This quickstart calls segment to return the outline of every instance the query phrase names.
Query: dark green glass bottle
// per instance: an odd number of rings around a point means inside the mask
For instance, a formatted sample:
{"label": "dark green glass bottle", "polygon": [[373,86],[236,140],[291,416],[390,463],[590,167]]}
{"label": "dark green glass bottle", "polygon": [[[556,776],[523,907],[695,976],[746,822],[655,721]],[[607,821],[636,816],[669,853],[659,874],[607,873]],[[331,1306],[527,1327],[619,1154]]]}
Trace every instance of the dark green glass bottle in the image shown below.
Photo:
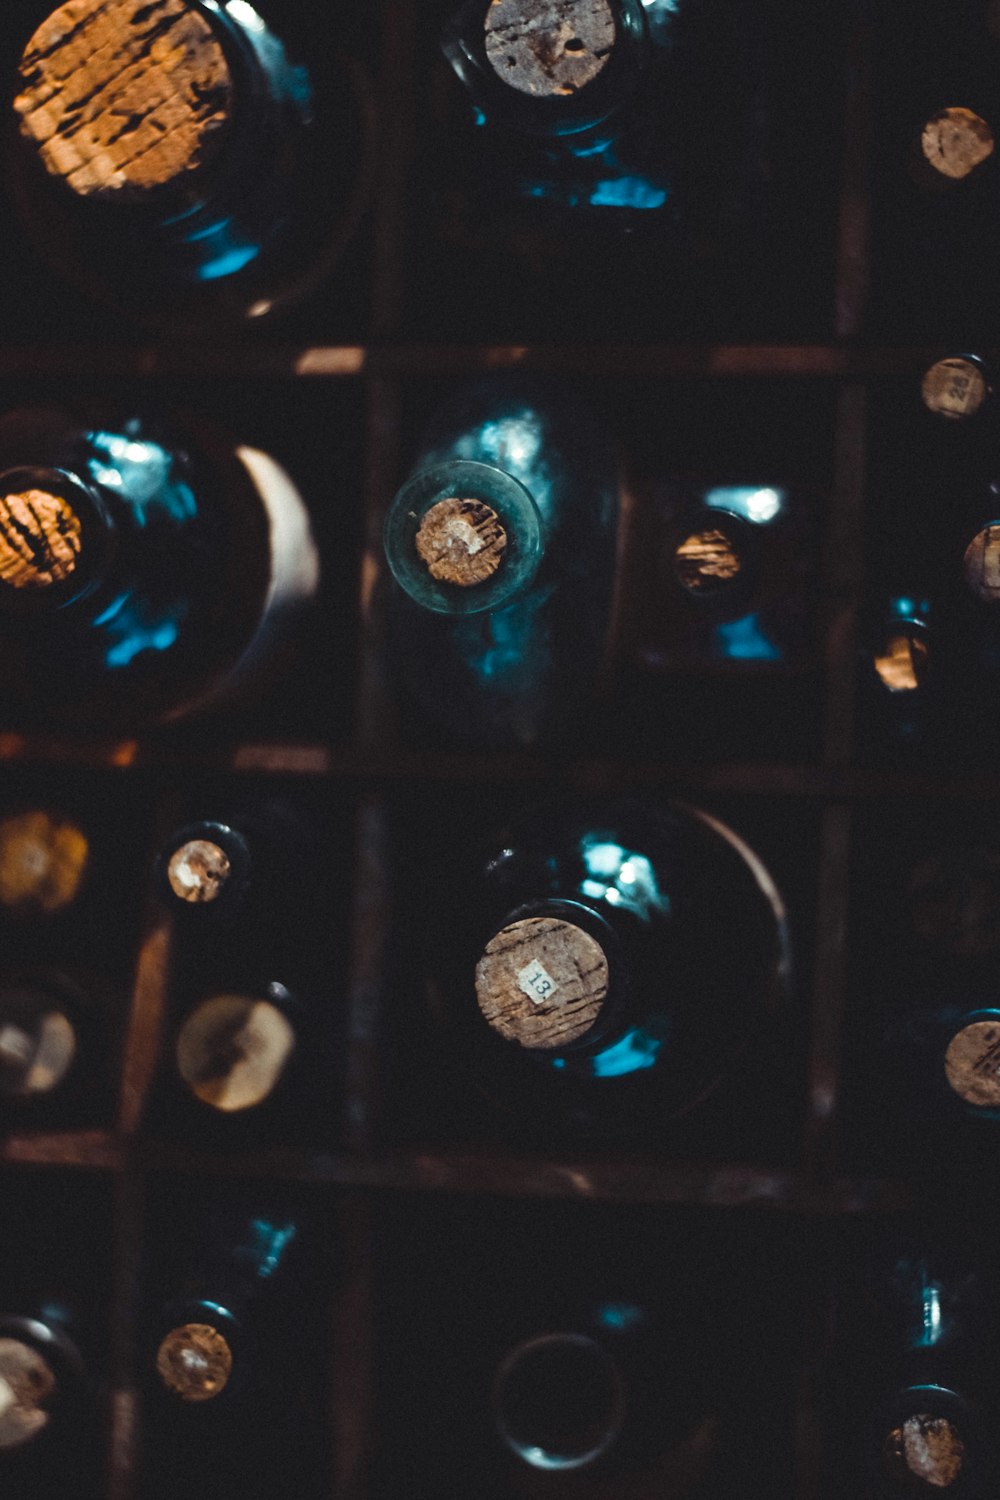
{"label": "dark green glass bottle", "polygon": [[155,420],[40,408],[10,413],[0,421],[0,675],[7,719],[115,730],[148,726],[233,700],[260,686],[269,658],[318,585],[318,561],[305,506],[289,476],[272,458],[245,445],[235,448],[197,424],[168,429]]}
{"label": "dark green glass bottle", "polygon": [[99,1418],[94,1381],[82,1354],[74,1315],[65,1305],[52,1301],[30,1310],[10,1311],[0,1316],[0,1484],[4,1491],[41,1500],[43,1496],[70,1491],[82,1465],[85,1476],[79,1484],[80,1492],[90,1495],[94,1472],[89,1466],[99,1463],[97,1442]]}

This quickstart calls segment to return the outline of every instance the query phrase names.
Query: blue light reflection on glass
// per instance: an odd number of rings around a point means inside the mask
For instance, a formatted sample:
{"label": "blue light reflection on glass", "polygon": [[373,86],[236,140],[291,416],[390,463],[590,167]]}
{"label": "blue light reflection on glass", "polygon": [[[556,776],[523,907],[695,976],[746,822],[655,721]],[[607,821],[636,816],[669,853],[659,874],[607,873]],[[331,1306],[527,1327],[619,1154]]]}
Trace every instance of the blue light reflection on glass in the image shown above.
{"label": "blue light reflection on glass", "polygon": [[597,1311],[597,1320],[603,1327],[617,1331],[625,1331],[641,1324],[644,1320],[643,1310],[632,1303],[604,1303]]}
{"label": "blue light reflection on glass", "polygon": [[754,524],[768,524],[787,508],[787,492],[784,488],[772,486],[716,486],[706,492],[703,503],[709,508],[726,510]]}
{"label": "blue light reflection on glass", "polygon": [[752,613],[737,620],[718,624],[713,631],[714,644],[718,655],[726,660],[739,660],[776,661],[781,659],[781,650],[762,632],[758,614]]}
{"label": "blue light reflection on glass", "polygon": [[932,1283],[924,1286],[922,1301],[922,1328],[917,1343],[918,1347],[934,1347],[940,1340],[942,1328],[942,1315],[940,1293],[940,1287],[936,1284]]}
{"label": "blue light reflection on glass", "polygon": [[618,1077],[645,1070],[654,1066],[663,1044],[662,1039],[654,1037],[641,1028],[634,1028],[617,1042],[593,1056],[591,1065],[594,1076],[598,1078]]}
{"label": "blue light reflection on glass", "polygon": [[609,905],[626,910],[648,922],[654,913],[664,913],[670,910],[670,898],[660,890],[652,865],[647,857],[628,850],[619,844],[595,836],[584,838],[580,846],[586,877],[581,884],[581,892],[590,899],[607,901]]}
{"label": "blue light reflection on glass", "polygon": [[199,279],[203,281],[215,280],[235,273],[251,262],[260,252],[261,247],[257,244],[228,250],[213,260],[201,266],[198,273]]}
{"label": "blue light reflection on glass", "polygon": [[[149,650],[165,651],[175,643],[179,634],[179,625],[176,619],[169,618],[146,623],[142,619],[142,601],[137,601],[135,611],[122,610],[112,623],[113,629],[107,633],[117,640],[105,652],[106,665],[112,669],[127,667],[141,652]],[[187,610],[180,609],[178,614],[183,615]]]}
{"label": "blue light reflection on glass", "polygon": [[589,202],[595,206],[607,206],[628,207],[643,210],[656,210],[667,202],[668,194],[666,189],[637,176],[625,176],[620,178],[599,182],[590,193]]}

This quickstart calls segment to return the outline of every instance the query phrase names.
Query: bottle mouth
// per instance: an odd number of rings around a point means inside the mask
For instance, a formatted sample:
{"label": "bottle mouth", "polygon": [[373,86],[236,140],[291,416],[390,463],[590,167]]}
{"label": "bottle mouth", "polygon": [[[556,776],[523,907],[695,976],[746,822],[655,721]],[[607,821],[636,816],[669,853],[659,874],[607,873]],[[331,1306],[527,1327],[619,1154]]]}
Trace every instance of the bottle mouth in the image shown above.
{"label": "bottle mouth", "polygon": [[23,918],[50,917],[71,905],[77,896],[89,863],[89,841],[83,830],[70,820],[41,809],[27,809],[0,820],[0,907],[5,913]]}
{"label": "bottle mouth", "polygon": [[945,1076],[952,1091],[967,1104],[982,1110],[1000,1110],[1000,1010],[988,1012],[980,1011],[971,1013],[951,1035],[944,1057]]}
{"label": "bottle mouth", "polygon": [[78,1047],[76,1031],[70,1019],[54,997],[21,988],[7,986],[0,989],[0,1096],[16,1104],[49,1095],[59,1088],[72,1066]]}
{"label": "bottle mouth", "polygon": [[55,1371],[39,1350],[21,1339],[0,1335],[0,1452],[22,1447],[39,1437],[51,1421],[51,1405],[58,1393],[58,1384]]}
{"label": "bottle mouth", "polygon": [[605,949],[585,927],[562,916],[545,914],[522,917],[508,924],[490,938],[476,966],[475,985],[479,1009],[491,1028],[506,1040],[532,1051],[559,1052],[590,1037],[604,1013],[610,986],[609,960]]}
{"label": "bottle mouth", "polygon": [[548,0],[532,8],[531,18],[526,20],[522,0],[494,0],[484,16],[485,52],[487,61],[502,84],[536,99],[549,98],[564,101],[591,85],[607,67],[619,36],[611,0]]}
{"label": "bottle mouth", "polygon": [[185,826],[171,837],[158,862],[157,877],[163,899],[178,912],[216,914],[232,909],[246,889],[250,879],[250,853],[246,841],[236,830],[222,823],[204,821]]}
{"label": "bottle mouth", "polygon": [[993,521],[979,529],[966,548],[963,557],[963,568],[966,584],[974,596],[982,603],[993,604],[1000,602],[1000,521]]}
{"label": "bottle mouth", "polygon": [[542,1470],[575,1470],[594,1463],[611,1447],[622,1429],[626,1406],[625,1389],[617,1365],[603,1345],[583,1334],[554,1333],[531,1338],[509,1351],[498,1368],[493,1384],[492,1401],[497,1432],[508,1449],[530,1467]]}
{"label": "bottle mouth", "polygon": [[928,631],[920,622],[913,620],[897,620],[891,624],[871,657],[875,672],[882,684],[891,695],[915,692],[923,686],[931,665],[931,655]]}
{"label": "bottle mouth", "polygon": [[734,513],[717,508],[706,507],[679,519],[671,534],[670,564],[675,580],[687,597],[696,603],[714,606],[731,599],[744,597],[749,583],[755,551],[753,535],[749,524]]}
{"label": "bottle mouth", "polygon": [[990,387],[985,369],[981,361],[974,355],[960,355],[940,359],[927,369],[921,381],[921,398],[926,410],[948,422],[961,422],[969,420],[980,411],[990,393]]}
{"label": "bottle mouth", "polygon": [[196,1100],[223,1114],[239,1113],[263,1104],[275,1091],[289,1063],[296,1044],[295,1030],[280,1006],[258,996],[223,994],[201,1001],[189,1014],[177,1034],[176,1059],[179,1075]]}
{"label": "bottle mouth", "polygon": [[190,1321],[169,1330],[161,1340],[156,1355],[156,1370],[165,1389],[184,1403],[200,1404],[217,1398],[226,1388],[232,1375],[234,1359],[229,1341],[216,1327],[209,1323]]}
{"label": "bottle mouth", "polygon": [[113,537],[109,514],[100,495],[72,474],[58,469],[19,467],[0,473],[0,608],[10,612],[29,612],[63,607],[88,595],[97,585],[110,559]]}
{"label": "bottle mouth", "polygon": [[943,182],[958,182],[966,179],[993,155],[995,144],[994,134],[988,122],[966,107],[957,106],[943,109],[927,121],[921,130],[920,147],[924,160]]}
{"label": "bottle mouth", "polygon": [[954,1392],[941,1387],[918,1387],[907,1392],[905,1406],[901,1405],[884,1435],[881,1455],[883,1472],[903,1493],[936,1495],[960,1485],[968,1470],[968,1433],[963,1434],[961,1419],[963,1404]]}
{"label": "bottle mouth", "polygon": [[410,597],[426,608],[441,614],[470,614],[498,607],[532,580],[544,549],[541,517],[529,492],[512,476],[490,465],[461,459],[421,470],[400,489],[387,515],[384,532],[385,555],[394,577]]}

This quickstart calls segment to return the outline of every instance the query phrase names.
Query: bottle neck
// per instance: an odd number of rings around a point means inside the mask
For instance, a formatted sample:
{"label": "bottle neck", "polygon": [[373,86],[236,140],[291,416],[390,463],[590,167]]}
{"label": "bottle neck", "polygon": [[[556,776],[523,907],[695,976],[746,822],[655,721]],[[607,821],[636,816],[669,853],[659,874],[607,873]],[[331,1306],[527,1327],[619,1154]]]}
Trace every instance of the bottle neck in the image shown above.
{"label": "bottle neck", "polygon": [[499,1365],[493,1382],[492,1405],[495,1425],[502,1442],[515,1457],[532,1468],[545,1471],[570,1471],[590,1467],[611,1447],[621,1432],[626,1410],[626,1391],[619,1368],[604,1345],[581,1333],[550,1333],[526,1340],[510,1350]]}
{"label": "bottle neck", "polygon": [[58,986],[9,980],[0,983],[0,1100],[12,1108],[27,1106],[48,1098],[62,1086],[76,1058],[79,1043],[68,994]]}
{"label": "bottle neck", "polygon": [[957,1492],[974,1458],[971,1448],[975,1426],[963,1397],[941,1385],[914,1386],[898,1394],[894,1404],[896,1412],[887,1419],[882,1444],[881,1465],[883,1473],[900,1495],[936,1495]]}
{"label": "bottle neck", "polygon": [[681,516],[671,529],[667,541],[669,570],[679,590],[693,609],[713,618],[732,619],[746,612],[750,605],[757,574],[757,540],[751,525],[733,512],[700,505]]}
{"label": "bottle neck", "polygon": [[539,511],[527,489],[506,472],[487,464],[464,460],[454,460],[420,470],[399,491],[389,511],[384,530],[385,555],[393,576],[413,601],[436,614],[465,615],[496,609],[530,586],[544,552],[544,533]]}
{"label": "bottle neck", "polygon": [[59,610],[83,601],[97,589],[109,571],[116,545],[116,527],[109,508],[98,489],[66,469],[24,466],[0,473],[0,610],[8,614],[40,614]]}
{"label": "bottle neck", "polygon": [[294,1061],[299,1039],[290,1014],[296,1009],[293,997],[280,983],[270,983],[265,994],[216,994],[199,1002],[187,1015],[176,1037],[176,1063],[179,1075],[193,1099],[219,1114],[237,1116],[264,1105],[278,1090]]}
{"label": "bottle neck", "polygon": [[157,860],[156,878],[161,900],[172,913],[183,920],[223,919],[235,913],[243,903],[251,883],[253,864],[250,847],[242,833],[227,824],[211,821],[198,821],[176,830],[166,842]]}
{"label": "bottle neck", "polygon": [[72,1388],[81,1386],[84,1370],[81,1355],[56,1309],[46,1309],[38,1316],[0,1316],[0,1459],[39,1442],[50,1434],[54,1420],[67,1409]]}

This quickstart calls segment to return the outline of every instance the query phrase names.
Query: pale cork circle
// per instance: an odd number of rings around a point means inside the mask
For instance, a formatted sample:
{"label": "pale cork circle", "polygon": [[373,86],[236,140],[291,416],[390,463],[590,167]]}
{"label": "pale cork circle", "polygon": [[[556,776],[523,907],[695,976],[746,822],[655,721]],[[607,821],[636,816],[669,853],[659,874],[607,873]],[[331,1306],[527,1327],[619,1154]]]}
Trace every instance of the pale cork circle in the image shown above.
{"label": "pale cork circle", "polygon": [[56,1390],[56,1378],[47,1361],[33,1348],[17,1339],[0,1337],[0,1450],[16,1448],[36,1437],[49,1421],[49,1414],[43,1405]]}
{"label": "pale cork circle", "polygon": [[42,589],[64,581],[74,573],[82,546],[82,526],[79,518],[65,498],[37,489],[31,489],[24,492],[0,497],[0,581],[17,590]]}
{"label": "pale cork circle", "polygon": [[720,528],[707,528],[690,534],[677,546],[674,556],[674,567],[678,578],[684,588],[693,593],[712,591],[732,581],[742,570],[743,562],[731,539]]}
{"label": "pale cork circle", "polygon": [[422,517],[415,541],[418,554],[436,580],[466,588],[484,582],[494,575],[502,562],[507,543],[506,532],[496,512],[484,502],[470,498],[448,497],[432,505]]}
{"label": "pale cork circle", "polygon": [[952,1037],[945,1055],[945,1069],[947,1080],[952,1090],[968,1103],[981,1108],[1000,1107],[1000,1022],[976,1021],[963,1028]]}
{"label": "pale cork circle", "polygon": [[231,874],[231,863],[223,848],[208,840],[198,839],[189,841],[178,848],[168,861],[167,876],[171,890],[182,902],[192,904],[214,902],[222,892]]}
{"label": "pale cork circle", "polygon": [[37,28],[19,62],[22,91],[14,100],[22,136],[35,145],[48,172],[83,197],[139,198],[148,191],[176,181],[209,159],[232,112],[232,78],[222,47],[205,17],[182,0],[67,0]]}
{"label": "pale cork circle", "polygon": [[965,178],[992,154],[994,147],[994,135],[988,123],[973,112],[964,107],[946,108],[926,123],[921,133],[921,149],[929,165],[946,178],[957,181]]}
{"label": "pale cork circle", "polygon": [[60,1011],[52,1011],[42,1017],[36,1035],[32,1036],[19,1025],[7,1022],[0,1015],[0,1065],[22,1070],[20,1083],[13,1092],[15,1097],[27,1098],[52,1092],[60,1085],[68,1072],[77,1051],[76,1032],[69,1018]]}
{"label": "pale cork circle", "polygon": [[0,906],[28,914],[50,915],[69,906],[76,898],[88,863],[89,845],[87,837],[77,825],[41,810],[31,810],[0,820]]}
{"label": "pale cork circle", "polygon": [[606,68],[616,41],[616,25],[609,0],[491,0],[484,18],[486,56],[498,77],[508,86],[535,97],[568,97],[590,84]]}
{"label": "pale cork circle", "polygon": [[885,1466],[891,1475],[900,1479],[912,1476],[932,1488],[947,1489],[957,1481],[964,1470],[965,1446],[954,1427],[947,1419],[926,1414],[914,1414],[890,1432],[882,1449]]}
{"label": "pale cork circle", "polygon": [[929,661],[928,645],[924,640],[916,636],[901,632],[890,636],[883,651],[873,657],[875,669],[884,686],[892,693],[914,691],[921,686]]}
{"label": "pale cork circle", "polygon": [[187,1017],[178,1036],[176,1052],[178,1070],[184,1082],[198,1099],[223,1113],[235,1112],[259,1105],[274,1091],[295,1046],[295,1032],[285,1015],[269,1002],[241,995],[220,995],[200,1003]]}
{"label": "pale cork circle", "polygon": [[210,1324],[189,1323],[171,1330],[160,1343],[156,1358],[156,1369],[165,1388],[185,1402],[199,1403],[213,1399],[223,1391],[229,1381],[233,1366],[232,1352],[226,1339]]}
{"label": "pale cork circle", "polygon": [[982,602],[993,603],[1000,600],[1000,525],[990,525],[982,529],[971,541],[964,554],[963,564],[966,581],[973,592]]}
{"label": "pale cork circle", "polygon": [[924,375],[921,386],[922,401],[928,410],[949,420],[963,420],[975,415],[981,408],[988,394],[988,386],[983,370],[971,361],[956,357],[941,360],[932,365]]}
{"label": "pale cork circle", "polygon": [[532,917],[508,925],[489,941],[476,967],[475,984],[479,1008],[490,1026],[506,1039],[527,1048],[556,1050],[587,1034],[601,1015],[609,984],[608,960],[598,941],[571,922],[545,917]]}

